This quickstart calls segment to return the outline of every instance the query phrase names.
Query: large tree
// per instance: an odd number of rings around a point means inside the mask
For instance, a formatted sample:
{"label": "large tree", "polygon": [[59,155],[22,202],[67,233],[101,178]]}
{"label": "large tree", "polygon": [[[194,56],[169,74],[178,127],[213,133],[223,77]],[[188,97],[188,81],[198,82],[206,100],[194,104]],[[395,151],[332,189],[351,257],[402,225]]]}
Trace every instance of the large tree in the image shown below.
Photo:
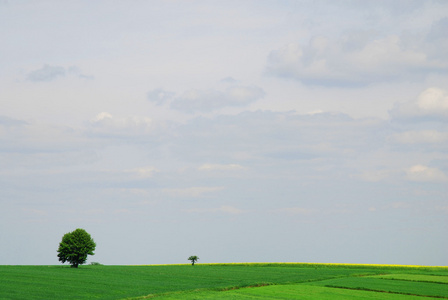
{"label": "large tree", "polygon": [[76,268],[81,264],[84,264],[87,259],[87,255],[94,255],[93,251],[95,250],[96,245],[94,241],[88,233],[83,229],[76,229],[75,231],[67,233],[64,235],[57,251],[59,259],[62,263],[68,262],[72,265],[70,266]]}

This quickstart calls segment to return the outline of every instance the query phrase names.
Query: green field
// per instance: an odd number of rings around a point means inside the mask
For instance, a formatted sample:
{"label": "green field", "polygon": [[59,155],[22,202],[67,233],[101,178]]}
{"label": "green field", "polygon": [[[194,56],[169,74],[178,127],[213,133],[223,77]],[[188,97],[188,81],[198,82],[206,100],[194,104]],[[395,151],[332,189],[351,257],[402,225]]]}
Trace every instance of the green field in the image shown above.
{"label": "green field", "polygon": [[448,285],[444,284],[425,282],[412,281],[392,280],[377,278],[372,278],[354,277],[352,278],[340,278],[320,281],[312,284],[322,286],[336,288],[340,288],[362,290],[410,295],[415,295],[437,297],[448,297],[447,293],[448,291]]}
{"label": "green field", "polygon": [[0,299],[146,299],[150,298],[165,299],[428,299],[428,297],[448,299],[448,267],[426,267],[374,265],[301,264],[213,264],[183,265],[125,266],[81,266],[77,269],[66,266],[0,266]]}
{"label": "green field", "polygon": [[448,284],[448,276],[425,275],[406,274],[389,274],[385,275],[376,275],[375,277],[377,278],[403,280],[415,281],[426,282],[443,283]]}

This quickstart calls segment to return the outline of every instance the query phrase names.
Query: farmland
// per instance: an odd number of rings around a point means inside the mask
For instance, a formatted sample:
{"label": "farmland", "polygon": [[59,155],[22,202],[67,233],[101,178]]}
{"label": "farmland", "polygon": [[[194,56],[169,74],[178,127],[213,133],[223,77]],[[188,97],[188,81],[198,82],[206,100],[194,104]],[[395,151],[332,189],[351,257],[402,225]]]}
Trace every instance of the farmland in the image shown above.
{"label": "farmland", "polygon": [[247,264],[214,264],[184,265],[118,266],[100,266],[86,265],[76,269],[65,266],[0,266],[0,299],[146,299],[150,298],[163,299],[293,299],[409,299],[448,298],[448,267],[431,267],[376,265],[314,264],[274,263],[249,263]]}

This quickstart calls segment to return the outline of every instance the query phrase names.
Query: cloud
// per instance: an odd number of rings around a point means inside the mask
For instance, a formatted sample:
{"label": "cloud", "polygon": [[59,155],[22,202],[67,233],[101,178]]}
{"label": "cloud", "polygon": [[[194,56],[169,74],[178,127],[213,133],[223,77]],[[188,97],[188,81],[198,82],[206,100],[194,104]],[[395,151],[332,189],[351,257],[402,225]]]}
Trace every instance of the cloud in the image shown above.
{"label": "cloud", "polygon": [[411,181],[424,182],[444,182],[448,181],[448,176],[445,174],[440,170],[436,168],[432,168],[422,165],[415,165],[405,170],[407,171],[406,172],[406,178]]}
{"label": "cloud", "polygon": [[390,208],[395,209],[408,209],[412,206],[408,203],[404,202],[394,202],[387,206]]}
{"label": "cloud", "polygon": [[227,88],[225,91],[211,90],[191,90],[184,92],[181,96],[177,97],[171,102],[170,107],[174,109],[191,113],[196,112],[209,112],[220,108],[232,106],[245,106],[263,97],[265,93],[261,88],[245,86],[235,86]]}
{"label": "cloud", "polygon": [[247,105],[264,97],[265,93],[261,88],[254,86],[249,86],[237,85],[238,81],[231,77],[227,77],[219,81],[219,83],[224,83],[227,88],[223,90],[213,89],[204,90],[196,89],[190,89],[178,95],[176,93],[159,88],[152,90],[147,93],[147,99],[152,102],[158,105],[167,105],[169,108],[189,113],[202,112],[210,112],[224,107],[241,106]]}
{"label": "cloud", "polygon": [[396,170],[377,170],[373,171],[365,171],[361,174],[354,177],[356,177],[368,182],[378,182],[389,178],[394,175],[398,173],[398,171]]}
{"label": "cloud", "polygon": [[433,56],[441,60],[446,59],[446,50],[448,47],[448,38],[446,33],[448,32],[448,17],[445,17],[433,23],[430,31],[426,37],[426,45],[428,49],[428,53]]}
{"label": "cloud", "polygon": [[110,120],[112,119],[112,115],[106,112],[102,112],[98,114],[92,119],[92,122],[100,122],[104,120],[110,119]]}
{"label": "cloud", "polygon": [[113,117],[110,113],[106,112],[101,112],[92,119],[89,124],[91,134],[106,136],[129,136],[144,135],[150,133],[152,130],[152,120],[147,117],[139,117],[135,116],[125,117]]}
{"label": "cloud", "polygon": [[229,214],[240,214],[244,212],[240,209],[236,208],[232,206],[222,206],[218,208],[196,208],[184,210],[187,212],[192,213],[214,213],[219,212]]}
{"label": "cloud", "polygon": [[53,66],[45,64],[42,68],[32,71],[27,75],[27,80],[37,82],[47,82],[55,80],[59,78],[64,77],[67,75],[72,76],[83,79],[93,79],[93,76],[89,75],[82,74],[82,71],[78,67],[74,66],[69,67],[65,68],[61,66]]}
{"label": "cloud", "polygon": [[28,123],[22,120],[13,119],[5,116],[1,116],[0,114],[0,126],[10,127],[27,125]]}
{"label": "cloud", "polygon": [[189,188],[178,188],[164,189],[163,192],[173,197],[200,197],[204,195],[204,194],[216,192],[224,189],[224,187],[191,187]]}
{"label": "cloud", "polygon": [[[360,149],[370,151],[380,146],[377,140],[379,136],[367,134],[369,132],[374,132],[382,129],[383,124],[378,122],[362,120],[355,120],[344,114],[338,114],[326,113],[310,115],[301,115],[290,112],[279,113],[267,111],[258,111],[254,112],[246,112],[236,115],[220,116],[216,118],[196,118],[180,129],[181,140],[183,147],[179,147],[179,155],[187,155],[194,156],[196,160],[203,161],[206,153],[214,153],[214,158],[219,161],[249,161],[261,159],[291,161],[309,161],[324,157],[346,156]],[[193,144],[199,150],[191,150]]]}
{"label": "cloud", "polygon": [[230,84],[238,84],[236,83],[240,82],[232,77],[227,77],[220,80],[221,83]]}
{"label": "cloud", "polygon": [[56,79],[60,77],[64,77],[66,75],[66,71],[64,67],[58,66],[51,66],[47,64],[46,64],[41,68],[36,70],[29,73],[27,77],[28,80],[37,82],[46,81],[51,81]]}
{"label": "cloud", "polygon": [[83,130],[62,126],[51,125],[36,121],[30,121],[28,122],[3,116],[0,116],[0,152],[5,151],[17,155],[37,155],[36,158],[43,159],[48,155],[57,153],[61,155],[66,151],[77,149],[79,150],[91,146],[90,141],[83,135]]}
{"label": "cloud", "polygon": [[67,68],[67,74],[75,76],[82,79],[88,79],[86,80],[93,79],[94,79],[94,76],[90,75],[86,75],[82,73],[82,72],[79,68],[75,66],[72,66]]}
{"label": "cloud", "polygon": [[[425,48],[425,43],[416,37],[406,38],[396,35],[377,37],[375,33],[366,31],[359,31],[334,39],[321,36],[316,36],[310,39],[308,44],[292,43],[271,52],[267,62],[267,72],[272,75],[280,77],[292,78],[308,84],[323,85],[335,85],[354,86],[365,85],[375,82],[381,82],[406,78],[414,78],[434,72],[448,72],[448,59],[446,55],[438,55]],[[438,41],[438,46],[446,41]]]}
{"label": "cloud", "polygon": [[241,170],[245,168],[240,165],[236,164],[204,164],[198,168],[199,170],[204,171],[226,171]]}
{"label": "cloud", "polygon": [[95,215],[104,214],[105,212],[105,210],[103,209],[88,209],[84,211],[85,214],[90,215]]}
{"label": "cloud", "polygon": [[[410,181],[421,182],[440,182],[447,181],[448,177],[440,170],[436,168],[432,168],[418,164],[404,170],[405,179]],[[377,182],[394,179],[402,178],[403,172],[403,168],[399,169],[385,169],[381,170],[367,171],[363,172],[359,175],[353,176],[355,177],[368,182]]]}
{"label": "cloud", "polygon": [[24,207],[23,211],[29,214],[42,216],[46,216],[48,215],[48,211],[43,210],[41,209],[25,208]]}
{"label": "cloud", "polygon": [[158,88],[147,93],[147,99],[151,101],[157,103],[155,104],[160,105],[164,104],[169,101],[174,97],[175,93],[164,90],[160,88]]}
{"label": "cloud", "polygon": [[445,90],[436,87],[432,87],[425,90],[419,95],[417,99],[404,103],[396,104],[394,108],[390,112],[391,116],[395,118],[405,119],[409,118],[414,119],[418,118],[423,119],[434,118],[442,120],[447,120],[448,114],[448,92]]}
{"label": "cloud", "polygon": [[413,131],[407,131],[393,135],[391,138],[395,142],[403,144],[439,144],[448,141],[448,132],[442,132],[434,130],[415,130]]}
{"label": "cloud", "polygon": [[435,208],[437,209],[437,210],[448,214],[448,206],[439,206]]}
{"label": "cloud", "polygon": [[135,174],[137,177],[142,178],[149,178],[153,176],[154,174],[155,173],[160,171],[157,168],[153,167],[140,167],[142,168],[137,168],[125,171],[127,172],[125,173]]}
{"label": "cloud", "polygon": [[292,214],[296,214],[307,215],[312,213],[316,211],[314,210],[301,207],[290,207],[288,208],[283,208],[275,210],[277,212]]}

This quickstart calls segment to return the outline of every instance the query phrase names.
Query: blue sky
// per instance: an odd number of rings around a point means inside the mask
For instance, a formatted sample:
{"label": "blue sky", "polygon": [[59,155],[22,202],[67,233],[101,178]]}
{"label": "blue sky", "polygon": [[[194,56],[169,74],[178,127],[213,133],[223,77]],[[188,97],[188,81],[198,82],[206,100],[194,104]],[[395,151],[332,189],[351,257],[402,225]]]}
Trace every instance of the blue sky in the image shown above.
{"label": "blue sky", "polygon": [[188,263],[189,255],[198,255],[201,262],[314,262],[448,265],[448,86],[448,2],[442,1],[20,1],[0,1],[0,254],[0,264],[58,264],[56,251],[63,234],[84,227],[97,242],[96,255],[88,260],[108,264]]}

